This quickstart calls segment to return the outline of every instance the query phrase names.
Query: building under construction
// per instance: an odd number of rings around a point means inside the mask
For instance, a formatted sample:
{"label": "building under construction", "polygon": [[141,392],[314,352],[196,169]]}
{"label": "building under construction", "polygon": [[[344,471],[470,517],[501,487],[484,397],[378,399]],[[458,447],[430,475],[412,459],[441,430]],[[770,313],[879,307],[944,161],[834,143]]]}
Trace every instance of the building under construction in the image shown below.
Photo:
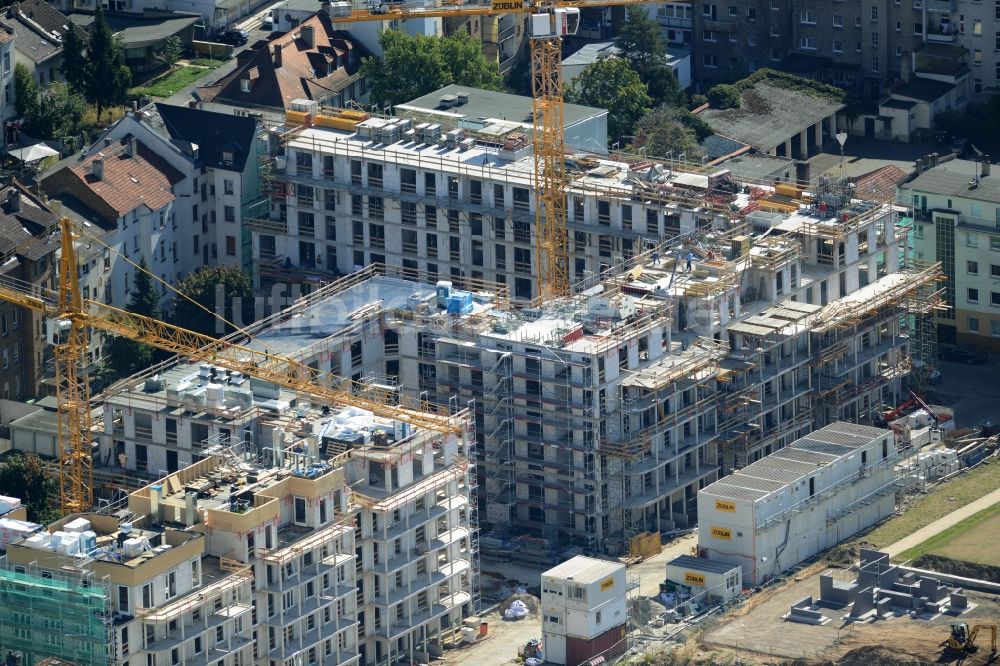
{"label": "building under construction", "polygon": [[[459,434],[440,434],[352,408],[328,408],[298,402],[277,411],[260,389],[261,415],[236,434],[214,436],[193,446],[195,461],[128,495],[126,506],[65,518],[46,531],[10,544],[0,575],[0,650],[20,653],[26,666],[51,655],[80,665],[219,666],[326,664],[383,664],[428,660],[449,641],[460,640],[462,621],[477,612],[477,525],[471,431],[463,424]],[[244,379],[181,363],[191,405],[207,400],[222,412],[227,403],[242,411],[238,390]],[[151,448],[187,447],[190,442],[160,443],[165,418],[182,418],[184,408],[135,403],[123,413],[128,433],[134,432],[134,417],[155,406],[153,435],[139,433]],[[136,381],[150,393],[176,390],[177,378]],[[468,412],[458,411],[454,423],[465,424]]]}

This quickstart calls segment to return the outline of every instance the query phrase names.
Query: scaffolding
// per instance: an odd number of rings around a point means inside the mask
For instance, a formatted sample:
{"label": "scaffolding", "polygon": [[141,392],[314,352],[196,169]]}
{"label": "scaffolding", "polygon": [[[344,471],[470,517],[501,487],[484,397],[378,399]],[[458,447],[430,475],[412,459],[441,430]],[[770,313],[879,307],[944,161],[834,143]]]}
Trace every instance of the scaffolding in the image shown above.
{"label": "scaffolding", "polygon": [[0,651],[4,654],[11,652],[23,654],[22,665],[31,666],[46,657],[55,657],[80,666],[105,666],[115,658],[108,652],[115,644],[112,628],[112,609],[105,585],[96,583],[89,571],[81,570],[82,578],[44,576],[39,573],[24,573],[8,568],[0,568]]}

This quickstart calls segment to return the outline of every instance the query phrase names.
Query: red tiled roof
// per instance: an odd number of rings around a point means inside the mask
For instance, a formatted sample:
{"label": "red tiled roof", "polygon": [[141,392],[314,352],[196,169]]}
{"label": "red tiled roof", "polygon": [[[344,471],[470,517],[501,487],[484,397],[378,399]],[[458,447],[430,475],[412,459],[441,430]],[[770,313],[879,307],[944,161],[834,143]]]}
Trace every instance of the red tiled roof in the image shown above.
{"label": "red tiled roof", "polygon": [[[289,108],[291,100],[303,98],[319,101],[341,91],[355,79],[363,58],[371,55],[344,32],[334,30],[327,15],[320,13],[308,19],[292,31],[277,37],[258,49],[245,54],[233,72],[211,85],[200,89],[203,99],[276,108]],[[302,37],[303,28],[313,28],[313,43],[311,47]],[[245,92],[240,85],[243,78],[252,82],[249,92]]]}
{"label": "red tiled roof", "polygon": [[859,196],[872,197],[884,201],[895,200],[897,186],[908,177],[907,173],[899,167],[890,164],[858,177],[854,179],[855,191]]}
{"label": "red tiled roof", "polygon": [[[120,215],[131,211],[143,204],[153,210],[160,209],[175,198],[170,187],[184,179],[184,175],[138,141],[135,156],[129,156],[127,141],[116,142],[70,167],[71,171],[93,192]],[[103,177],[99,179],[93,175],[93,162],[98,159],[103,159]]]}

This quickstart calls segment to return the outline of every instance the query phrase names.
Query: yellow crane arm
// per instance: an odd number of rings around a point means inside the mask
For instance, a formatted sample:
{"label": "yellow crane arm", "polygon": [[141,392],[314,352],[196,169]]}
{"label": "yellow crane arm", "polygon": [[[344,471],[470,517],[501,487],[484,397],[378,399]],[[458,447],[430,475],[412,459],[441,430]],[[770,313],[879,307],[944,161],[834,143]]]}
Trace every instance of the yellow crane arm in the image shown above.
{"label": "yellow crane arm", "polygon": [[368,385],[348,379],[323,373],[299,361],[225,340],[221,340],[154,319],[91,300],[84,300],[82,311],[78,313],[62,313],[54,301],[39,294],[26,293],[23,286],[0,280],[0,299],[64,320],[78,320],[81,324],[174,353],[217,365],[226,369],[243,373],[309,396],[321,402],[358,406],[384,417],[396,419],[444,433],[459,434],[463,430],[456,420],[448,416],[392,404],[396,397],[376,391]]}

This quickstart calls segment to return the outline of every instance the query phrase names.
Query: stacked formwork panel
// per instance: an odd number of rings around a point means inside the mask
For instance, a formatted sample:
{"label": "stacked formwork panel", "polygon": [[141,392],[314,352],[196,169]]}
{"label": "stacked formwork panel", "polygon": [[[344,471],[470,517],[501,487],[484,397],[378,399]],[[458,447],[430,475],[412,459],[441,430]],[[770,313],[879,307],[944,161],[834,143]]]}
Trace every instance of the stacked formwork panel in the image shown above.
{"label": "stacked formwork panel", "polygon": [[110,633],[112,616],[109,600],[105,587],[88,580],[86,585],[80,580],[61,579],[19,572],[5,568],[0,570],[0,653],[19,652],[24,656],[23,664],[30,666],[45,657],[55,657],[82,666],[105,666],[115,658],[108,650],[116,644]]}

